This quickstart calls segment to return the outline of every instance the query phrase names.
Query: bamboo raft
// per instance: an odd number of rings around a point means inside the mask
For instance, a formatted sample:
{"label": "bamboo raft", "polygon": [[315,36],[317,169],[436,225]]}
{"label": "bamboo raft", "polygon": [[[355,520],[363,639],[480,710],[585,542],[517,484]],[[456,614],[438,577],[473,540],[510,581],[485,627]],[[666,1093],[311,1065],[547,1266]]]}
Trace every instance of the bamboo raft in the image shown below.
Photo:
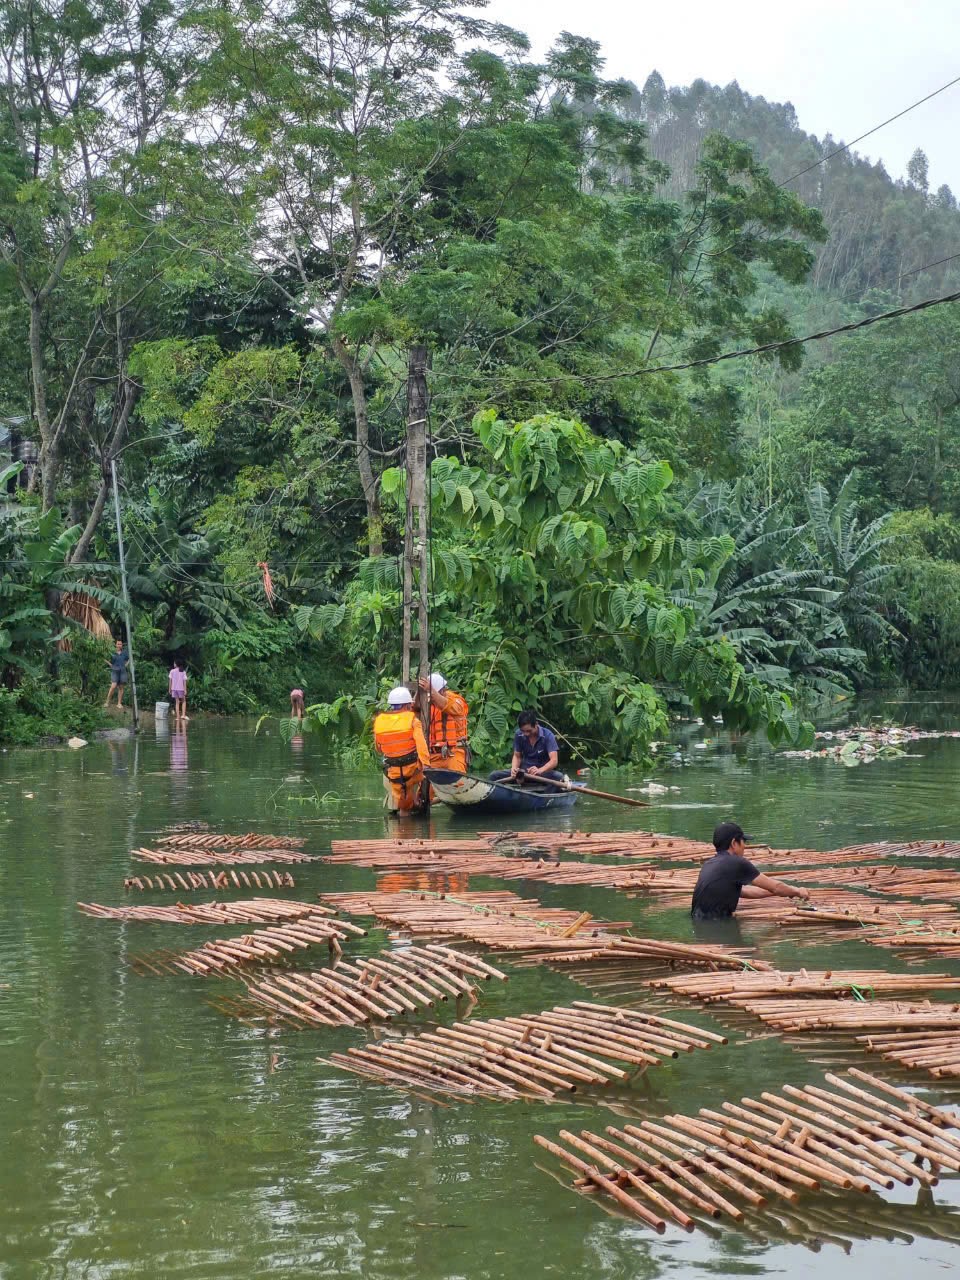
{"label": "bamboo raft", "polygon": [[797,971],[782,970],[693,973],[652,979],[648,984],[651,988],[668,991],[673,995],[695,999],[708,1004],[720,1002],[744,1007],[745,1003],[756,998],[792,1000],[799,996],[825,996],[837,999],[900,994],[921,991],[960,991],[960,977],[934,973],[893,974],[883,970],[835,970],[817,971],[802,969]]}
{"label": "bamboo raft", "polygon": [[257,833],[251,833],[236,835],[213,833],[177,831],[160,838],[159,843],[165,847],[193,850],[236,849],[254,850],[268,848],[302,848],[305,843],[305,837],[279,836]]}
{"label": "bamboo raft", "polygon": [[582,982],[588,973],[597,973],[609,980],[612,970],[628,975],[631,986],[636,989],[641,985],[647,973],[655,974],[673,969],[728,969],[740,972],[750,969],[765,971],[773,967],[755,957],[751,948],[683,943],[627,935],[603,940],[598,944],[580,945],[577,949],[564,951],[552,945],[541,952],[531,951],[515,963],[523,965],[546,963],[562,970],[571,969],[570,976]]}
{"label": "bamboo raft", "polygon": [[830,1088],[785,1086],[781,1093],[723,1103],[719,1111],[703,1108],[694,1116],[675,1114],[633,1125],[607,1126],[603,1135],[584,1129],[579,1135],[561,1129],[558,1143],[536,1134],[533,1141],[579,1175],[574,1184],[581,1191],[600,1192],[660,1234],[670,1222],[689,1231],[709,1220],[727,1218],[739,1224],[773,1200],[795,1205],[803,1193],[824,1189],[867,1192],[910,1185],[936,1186],[940,1169],[960,1172],[960,1143],[955,1132],[958,1118],[864,1072],[852,1070],[844,1076],[826,1075]]}
{"label": "bamboo raft", "polygon": [[214,1004],[223,1011],[247,1021],[264,1020],[269,1024],[302,1028],[310,1026],[357,1026],[372,1022],[389,1021],[453,999],[466,1002],[469,1008],[475,1003],[480,983],[492,980],[507,982],[507,974],[483,961],[442,946],[432,945],[394,949],[351,964],[340,960],[333,968],[272,973],[249,981],[245,999],[221,999]]}
{"label": "bamboo raft", "polygon": [[137,861],[154,864],[188,866],[211,865],[257,865],[273,862],[291,864],[307,863],[317,860],[294,849],[272,846],[249,850],[235,849],[177,848],[171,847],[158,850],[143,848],[134,849],[130,855]]}
{"label": "bamboo raft", "polygon": [[465,1022],[398,1039],[389,1039],[331,1055],[329,1062],[363,1077],[396,1087],[475,1098],[551,1100],[559,1094],[628,1084],[635,1074],[683,1053],[727,1043],[726,1038],[664,1017],[576,1001],[572,1007],[559,1007],[536,1014]]}
{"label": "bamboo raft", "polygon": [[149,875],[144,874],[125,877],[123,884],[124,890],[150,891],[154,890],[187,891],[202,889],[225,890],[233,886],[239,888],[294,888],[296,883],[290,873],[265,868],[257,872],[234,871],[202,872],[188,870],[184,873],[177,872]]}
{"label": "bamboo raft", "polygon": [[331,914],[315,904],[299,901],[259,898],[232,902],[215,901],[190,904],[107,907],[99,904],[78,902],[78,909],[91,917],[128,922],[187,924],[263,924],[286,920],[297,920],[307,916]]}
{"label": "bamboo raft", "polygon": [[782,927],[845,929],[880,925],[886,927],[917,926],[931,919],[956,921],[956,907],[949,903],[932,902],[918,903],[874,899],[853,891],[811,889],[809,902],[793,907],[787,905],[787,900],[776,897],[765,899],[742,899],[736,917],[744,922],[769,921]]}
{"label": "bamboo raft", "polygon": [[893,933],[871,934],[866,940],[875,946],[902,951],[910,958],[933,956],[940,958],[960,958],[960,924],[953,928],[937,927],[906,929]]}
{"label": "bamboo raft", "polygon": [[214,939],[193,950],[185,952],[159,951],[131,957],[131,965],[140,974],[185,973],[197,976],[232,975],[251,965],[273,964],[286,961],[299,951],[326,944],[331,954],[338,957],[342,951],[341,944],[353,936],[365,936],[367,931],[353,924],[318,913],[301,917],[293,923],[271,926],[231,939]]}
{"label": "bamboo raft", "polygon": [[[934,870],[898,865],[858,866],[856,873],[857,887],[886,895],[895,895],[925,899],[960,899],[960,873],[953,869]],[[842,868],[830,868],[823,870],[798,871],[794,878],[799,882],[815,882],[821,884],[846,884],[850,873]]]}
{"label": "bamboo raft", "polygon": [[322,894],[322,900],[337,910],[360,916],[372,916],[413,936],[453,937],[497,950],[524,951],[552,945],[566,951],[578,944],[593,948],[597,946],[596,938],[609,939],[617,932],[629,929],[632,922],[596,921],[589,913],[542,905],[536,900],[525,900],[509,892],[465,892],[453,898],[421,893],[382,893],[374,891]]}

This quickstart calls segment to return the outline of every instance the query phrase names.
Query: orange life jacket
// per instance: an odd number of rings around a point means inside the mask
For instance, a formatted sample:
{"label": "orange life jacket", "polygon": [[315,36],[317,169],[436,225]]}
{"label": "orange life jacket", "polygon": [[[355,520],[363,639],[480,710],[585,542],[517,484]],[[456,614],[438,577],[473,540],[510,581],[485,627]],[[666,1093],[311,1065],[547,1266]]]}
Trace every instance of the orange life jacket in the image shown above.
{"label": "orange life jacket", "polygon": [[448,708],[442,709],[431,703],[430,718],[429,744],[431,752],[436,752],[445,747],[450,748],[467,745],[468,735],[468,726],[467,721],[469,709],[467,701],[460,695],[447,690]]}
{"label": "orange life jacket", "polygon": [[[377,715],[373,723],[374,741],[377,750],[383,756],[384,766],[417,763],[420,757],[415,726],[420,729],[418,717],[412,710],[382,712]],[[422,729],[419,735],[422,741]]]}

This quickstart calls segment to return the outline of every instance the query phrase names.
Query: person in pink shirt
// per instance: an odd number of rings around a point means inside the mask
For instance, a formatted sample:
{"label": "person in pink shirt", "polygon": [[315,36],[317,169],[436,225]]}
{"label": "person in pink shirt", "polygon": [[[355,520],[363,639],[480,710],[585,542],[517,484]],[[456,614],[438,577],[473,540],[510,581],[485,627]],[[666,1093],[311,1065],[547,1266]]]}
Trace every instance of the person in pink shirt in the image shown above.
{"label": "person in pink shirt", "polygon": [[176,721],[187,720],[186,694],[187,676],[182,660],[178,659],[169,673],[168,682],[168,694],[175,704],[175,717]]}

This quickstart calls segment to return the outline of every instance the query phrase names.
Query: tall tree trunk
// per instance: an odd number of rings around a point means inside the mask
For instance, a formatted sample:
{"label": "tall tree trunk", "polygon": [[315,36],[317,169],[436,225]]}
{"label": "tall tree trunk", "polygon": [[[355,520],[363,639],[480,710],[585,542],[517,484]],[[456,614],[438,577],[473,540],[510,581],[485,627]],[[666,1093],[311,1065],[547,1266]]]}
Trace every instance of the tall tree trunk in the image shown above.
{"label": "tall tree trunk", "polygon": [[40,434],[40,458],[42,509],[45,513],[55,504],[59,469],[59,445],[51,425],[48,408],[46,389],[46,373],[43,359],[41,325],[42,312],[39,298],[34,298],[30,304],[29,345],[35,420]]}
{"label": "tall tree trunk", "polygon": [[357,361],[339,337],[333,336],[331,340],[334,352],[349,380],[354,414],[357,464],[366,506],[367,519],[368,552],[371,558],[383,555],[383,533],[380,503],[379,480],[373,469],[369,445],[369,426],[367,400],[362,371]]}

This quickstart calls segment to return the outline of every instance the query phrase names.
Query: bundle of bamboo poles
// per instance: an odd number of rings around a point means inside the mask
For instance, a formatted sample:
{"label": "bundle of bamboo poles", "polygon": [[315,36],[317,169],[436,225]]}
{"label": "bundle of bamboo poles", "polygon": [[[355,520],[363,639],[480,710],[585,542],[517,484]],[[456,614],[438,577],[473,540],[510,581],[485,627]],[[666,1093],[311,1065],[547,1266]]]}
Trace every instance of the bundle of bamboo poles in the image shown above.
{"label": "bundle of bamboo poles", "polygon": [[613,932],[629,929],[630,922],[596,921],[586,912],[544,906],[535,900],[524,900],[507,891],[493,892],[470,891],[451,897],[421,893],[337,893],[321,895],[323,901],[337,909],[352,914],[373,916],[413,936],[455,937],[495,949],[520,951],[553,946],[561,950],[571,950],[576,944],[595,948],[597,936],[607,939]]}
{"label": "bundle of bamboo poles", "polygon": [[158,974],[184,972],[198,976],[233,974],[250,965],[271,964],[288,960],[295,952],[326,944],[331,954],[337,956],[342,952],[341,944],[351,936],[365,936],[367,931],[349,922],[331,919],[327,914],[303,916],[293,923],[271,926],[231,939],[214,939],[193,950],[185,952],[161,951],[131,957],[131,963],[137,972]]}
{"label": "bundle of bamboo poles", "polygon": [[256,833],[237,835],[213,833],[177,831],[162,837],[159,842],[164,846],[191,850],[240,849],[251,850],[269,848],[301,848],[305,843],[305,837],[279,836]]}
{"label": "bundle of bamboo poles", "polygon": [[866,940],[876,946],[903,951],[907,956],[918,957],[935,956],[939,958],[960,958],[960,923],[954,927],[908,927],[893,933],[871,934]]}
{"label": "bundle of bamboo poles", "polygon": [[857,1037],[858,1042],[869,1052],[874,1052],[886,1059],[912,1069],[928,1071],[936,1079],[960,1077],[960,1030],[947,1028],[922,1031],[910,1030],[898,1032],[894,1031]]}
{"label": "bundle of bamboo poles", "polygon": [[295,888],[295,881],[290,873],[264,868],[258,872],[214,871],[201,872],[189,870],[182,874],[178,872],[126,877],[123,882],[125,891],[169,890],[174,891],[184,890],[211,889],[218,891],[230,888],[232,883],[236,888]]}
{"label": "bundle of bamboo poles", "polygon": [[936,1003],[930,1001],[852,1000],[805,998],[790,999],[774,996],[730,998],[725,1002],[746,1011],[781,1033],[829,1033],[855,1037],[873,1031],[904,1031],[951,1030],[960,1043],[960,1004]]}
{"label": "bundle of bamboo poles", "polygon": [[661,1234],[669,1221],[690,1231],[705,1219],[729,1218],[738,1223],[774,1197],[795,1205],[801,1194],[827,1188],[867,1192],[916,1183],[935,1187],[940,1169],[960,1172],[960,1149],[956,1118],[864,1072],[851,1070],[846,1076],[826,1075],[834,1089],[785,1087],[780,1095],[764,1092],[759,1100],[744,1098],[737,1104],[726,1102],[719,1111],[703,1108],[694,1116],[676,1114],[620,1128],[608,1126],[602,1136],[585,1129],[578,1135],[563,1129],[558,1136],[565,1146],[536,1134],[534,1141],[578,1174],[575,1186],[586,1191],[600,1191]]}
{"label": "bundle of bamboo poles", "polygon": [[307,902],[260,898],[233,902],[214,901],[190,904],[179,903],[169,906],[156,905],[109,907],[98,904],[78,902],[78,909],[94,918],[133,922],[188,924],[258,924],[286,920],[296,920],[317,914],[330,914],[322,908]]}
{"label": "bundle of bamboo poles", "polygon": [[552,946],[539,953],[535,951],[527,954],[520,963],[532,964],[546,962],[553,966],[570,967],[572,977],[582,981],[584,973],[597,971],[609,978],[612,968],[629,975],[634,988],[647,970],[657,972],[679,967],[686,968],[729,969],[742,972],[748,968],[765,971],[772,968],[767,962],[756,959],[751,948],[683,943],[649,938],[639,938],[631,935],[611,938],[567,952]]}
{"label": "bundle of bamboo poles", "polygon": [[[870,890],[878,893],[920,898],[955,899],[960,898],[960,873],[952,869],[932,870],[901,865],[858,866],[856,873],[857,888]],[[799,882],[826,884],[846,884],[850,877],[849,872],[840,867],[797,872],[794,878]]]}
{"label": "bundle of bamboo poles", "polygon": [[322,861],[338,865],[344,864],[381,871],[435,871],[441,873],[450,873],[497,876],[504,875],[520,861],[521,867],[537,865],[532,861],[512,859],[501,853],[486,851],[475,853],[460,853],[438,852],[418,848],[410,851],[385,850],[380,852],[341,853],[323,858]]}
{"label": "bundle of bamboo poles", "polygon": [[266,1019],[268,1023],[299,1027],[316,1026],[362,1025],[374,1021],[389,1021],[454,998],[473,1006],[479,983],[494,979],[506,983],[508,975],[483,961],[442,946],[430,945],[388,951],[352,964],[340,960],[334,968],[305,971],[280,971],[249,981],[245,1000],[217,1000],[217,1007],[245,1020]]}
{"label": "bundle of bamboo poles", "polygon": [[368,857],[374,858],[391,854],[398,857],[418,855],[429,856],[457,854],[489,854],[494,845],[492,839],[420,838],[397,838],[383,839],[364,839],[332,840],[331,845],[332,860],[351,861]]}
{"label": "bundle of bamboo poles", "polygon": [[934,973],[893,974],[883,970],[830,970],[818,971],[803,969],[796,971],[781,970],[695,973],[654,978],[647,983],[650,987],[708,1003],[723,1002],[743,1006],[743,1002],[757,998],[791,1000],[799,996],[825,996],[834,998],[897,995],[920,991],[960,991],[960,977]]}
{"label": "bundle of bamboo poles", "polygon": [[457,1023],[428,1032],[332,1054],[329,1062],[366,1078],[401,1087],[473,1097],[550,1100],[558,1094],[628,1083],[633,1075],[670,1057],[727,1042],[722,1036],[652,1014],[576,1001],[572,1007],[559,1007],[536,1014]]}
{"label": "bundle of bamboo poles", "polygon": [[261,849],[248,850],[186,849],[174,848],[159,850],[139,848],[132,851],[131,856],[137,861],[156,864],[189,866],[206,865],[256,865],[272,862],[291,864],[316,861],[308,855],[286,848],[265,847]]}
{"label": "bundle of bamboo poles", "polygon": [[919,904],[906,901],[887,901],[868,897],[853,890],[819,889],[810,889],[810,899],[799,906],[789,906],[783,898],[742,899],[737,912],[738,918],[744,921],[770,921],[781,926],[833,929],[839,927],[853,928],[874,925],[894,926],[907,923],[916,924],[929,919],[956,919],[956,907],[950,903],[930,902]]}

